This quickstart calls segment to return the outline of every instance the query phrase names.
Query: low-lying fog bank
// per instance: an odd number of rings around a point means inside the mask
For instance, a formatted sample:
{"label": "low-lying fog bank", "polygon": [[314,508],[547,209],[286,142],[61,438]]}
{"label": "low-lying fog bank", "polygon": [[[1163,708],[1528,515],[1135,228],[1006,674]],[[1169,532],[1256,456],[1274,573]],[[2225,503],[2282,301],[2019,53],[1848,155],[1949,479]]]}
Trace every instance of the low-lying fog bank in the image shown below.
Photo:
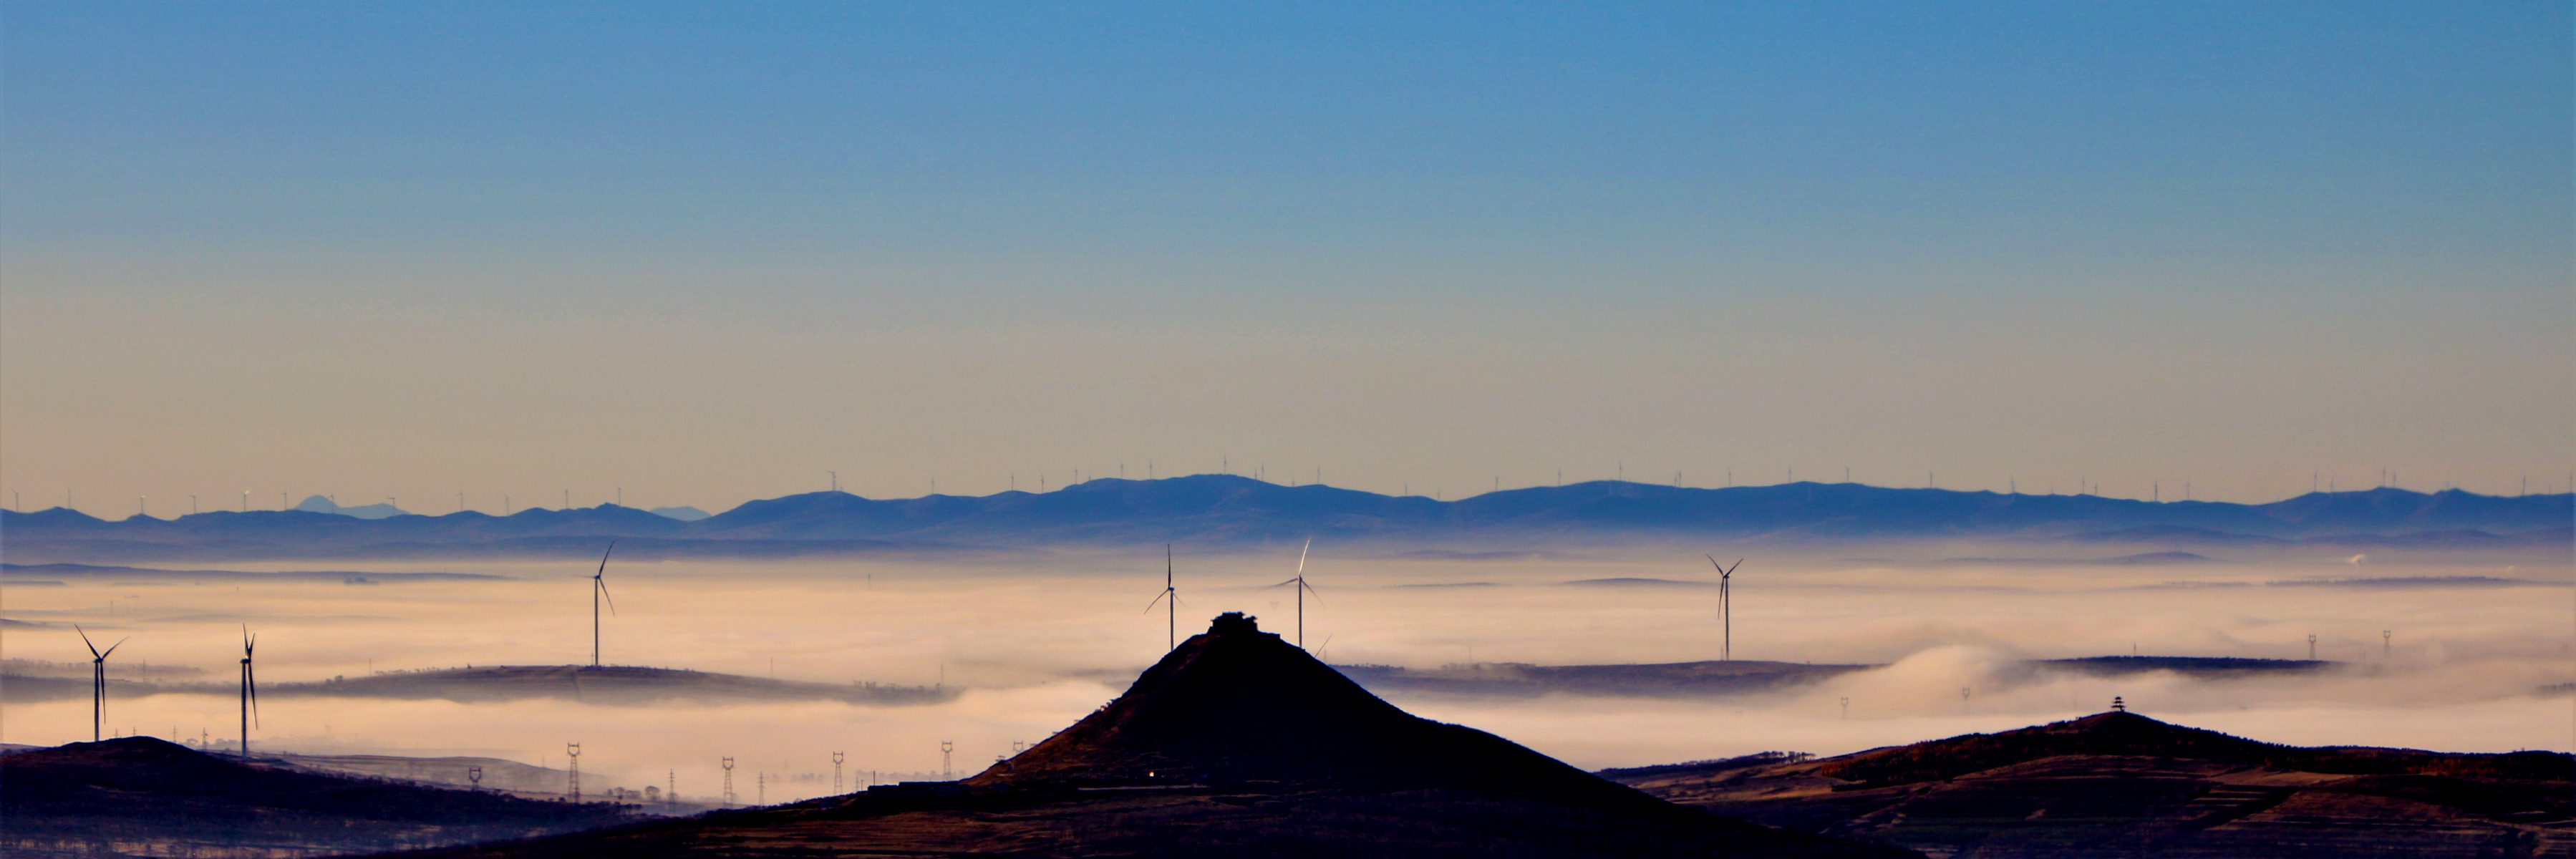
{"label": "low-lying fog bank", "polygon": [[[2569,679],[2568,566],[2326,557],[2261,562],[1996,560],[1999,550],[1947,546],[1845,553],[1949,562],[1753,557],[1734,578],[1733,654],[1738,660],[1864,667],[1711,695],[1477,694],[1380,686],[1397,703],[1424,715],[1490,730],[1585,767],[1646,764],[1786,748],[1827,754],[2098,712],[2116,694],[2157,717],[2278,742],[2371,744],[2476,751],[2567,747],[2570,699],[2544,690]],[[936,776],[951,741],[950,769],[965,774],[1103,704],[1166,647],[1161,556],[1055,555],[1043,563],[610,564],[615,613],[602,618],[602,660],[837,686],[926,687],[936,694],[900,700],[453,700],[281,694],[264,697],[253,748],[319,753],[477,754],[562,767],[565,742],[582,742],[585,786],[676,785],[684,796],[713,796],[730,755],[739,799],[778,801],[828,792],[833,750],[847,753],[846,779]],[[72,623],[105,642],[131,638],[108,665],[115,679],[194,685],[214,694],[110,695],[110,730],[225,742],[237,731],[232,682],[244,624],[258,633],[261,681],[280,685],[463,666],[588,664],[592,629],[586,564],[359,565],[357,573],[466,572],[505,578],[55,577],[49,586],[11,575],[0,608],[9,674],[85,678],[87,658]],[[1681,550],[1594,556],[1347,558],[1320,544],[1308,568],[1305,643],[1331,663],[1445,672],[1511,671],[1502,664],[1606,665],[1716,660],[1723,646],[1714,570]],[[1293,639],[1297,624],[1290,555],[1178,558],[1181,637],[1221,611],[1246,610]],[[2322,669],[2208,674],[2156,671],[2111,675],[2033,665],[2032,660],[2128,654],[2306,660],[2312,634]],[[8,706],[0,742],[50,744],[89,738],[86,692]]]}

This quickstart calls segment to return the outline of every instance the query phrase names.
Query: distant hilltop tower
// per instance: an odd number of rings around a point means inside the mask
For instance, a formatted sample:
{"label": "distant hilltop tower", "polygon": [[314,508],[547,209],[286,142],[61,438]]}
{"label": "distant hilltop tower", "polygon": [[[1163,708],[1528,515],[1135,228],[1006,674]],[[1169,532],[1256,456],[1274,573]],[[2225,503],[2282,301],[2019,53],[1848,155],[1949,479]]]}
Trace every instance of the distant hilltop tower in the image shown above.
{"label": "distant hilltop tower", "polygon": [[2111,709],[2116,712],[2125,712],[2125,704],[2122,697],[2115,695],[2111,705]]}

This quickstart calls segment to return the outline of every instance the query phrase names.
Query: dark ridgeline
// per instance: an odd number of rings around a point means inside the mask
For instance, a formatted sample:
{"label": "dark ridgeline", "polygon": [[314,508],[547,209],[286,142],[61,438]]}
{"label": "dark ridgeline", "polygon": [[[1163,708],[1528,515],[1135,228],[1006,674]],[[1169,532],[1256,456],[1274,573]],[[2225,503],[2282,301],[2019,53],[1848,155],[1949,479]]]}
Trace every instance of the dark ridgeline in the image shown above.
{"label": "dark ridgeline", "polygon": [[2498,497],[2451,490],[2431,494],[2395,489],[2310,494],[2266,504],[2149,501],[2085,495],[2041,495],[1807,483],[1711,489],[1611,481],[1496,491],[1451,502],[1317,486],[1284,486],[1224,474],[1156,480],[1097,479],[1050,492],[878,500],[841,492],[809,493],[749,502],[704,520],[683,521],[614,505],[568,510],[528,509],[504,517],[475,512],[368,519],[304,511],[209,512],[165,520],[139,517],[110,522],[61,508],[0,515],[11,535],[8,560],[20,562],[323,557],[589,556],[610,537],[635,558],[754,557],[1072,544],[1284,547],[1312,534],[1351,545],[1507,548],[1646,540],[1848,541],[1858,539],[1989,538],[2147,545],[2257,546],[2315,543],[2364,548],[2534,550],[2565,547],[2576,500],[2568,494]]}
{"label": "dark ridgeline", "polygon": [[889,786],[850,796],[435,854],[484,857],[905,855],[909,856],[1430,857],[1901,857],[1910,852],[1767,828],[1664,802],[1478,730],[1421,719],[1388,704],[1244,616],[1229,613],[1174,649],[1118,698],[1060,733],[964,781]]}
{"label": "dark ridgeline", "polygon": [[2576,848],[2576,807],[2571,756],[2553,752],[2470,754],[2363,747],[2300,747],[2271,744],[2117,711],[1995,734],[1973,734],[1822,759],[1785,755],[1607,771],[1603,774],[1664,798],[1790,828],[1951,855],[2015,859],[2262,856],[2295,859],[2364,856],[2428,859],[2563,855]]}
{"label": "dark ridgeline", "polygon": [[580,830],[629,820],[615,805],[540,802],[496,794],[309,772],[209,755],[155,738],[131,737],[19,751],[0,757],[0,853],[11,857],[93,855],[317,856],[418,848]]}
{"label": "dark ridgeline", "polygon": [[2358,774],[2448,774],[2511,778],[2567,779],[2571,774],[2567,755],[2555,753],[2470,754],[2364,747],[2303,747],[2279,745],[2165,722],[2134,713],[2115,710],[2068,721],[1991,734],[1973,734],[1898,747],[1870,750],[1817,762],[1817,772],[1857,784],[1877,786],[1943,779],[2000,766],[2062,755],[2139,755],[2246,762],[2287,770]]}

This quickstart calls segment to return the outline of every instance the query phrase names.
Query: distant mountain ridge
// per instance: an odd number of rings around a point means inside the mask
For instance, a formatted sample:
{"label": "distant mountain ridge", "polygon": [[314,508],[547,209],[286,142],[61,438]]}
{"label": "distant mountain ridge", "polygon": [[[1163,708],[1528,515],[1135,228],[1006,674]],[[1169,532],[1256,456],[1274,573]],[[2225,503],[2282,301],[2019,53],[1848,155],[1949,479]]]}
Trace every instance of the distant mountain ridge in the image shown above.
{"label": "distant mountain ridge", "polygon": [[315,494],[298,503],[293,509],[310,512],[344,515],[362,519],[378,519],[404,515],[415,515],[398,507],[390,500],[373,504],[354,506],[342,506],[337,504],[335,499],[325,495]]}
{"label": "distant mountain ridge", "polygon": [[570,510],[528,509],[504,517],[477,512],[364,519],[304,510],[199,513],[165,520],[141,515],[111,522],[62,508],[0,515],[10,560],[22,562],[307,557],[563,556],[588,554],[613,537],[630,556],[768,557],[855,552],[1174,543],[1220,546],[1274,545],[1311,536],[1384,545],[1532,546],[1678,539],[1805,542],[1938,538],[2214,545],[2311,543],[2390,548],[2499,548],[2565,546],[2575,537],[2576,496],[2561,494],[2502,497],[2451,490],[2429,493],[2392,489],[2307,494],[2264,505],[2193,501],[2155,502],[2087,495],[2039,495],[1805,482],[1711,489],[1612,481],[1503,490],[1452,501],[1384,495],[1321,485],[1286,486],[1228,474],[1150,480],[1096,479],[1044,493],[873,499],[844,492],[815,492],[754,501],[694,522],[616,504]]}

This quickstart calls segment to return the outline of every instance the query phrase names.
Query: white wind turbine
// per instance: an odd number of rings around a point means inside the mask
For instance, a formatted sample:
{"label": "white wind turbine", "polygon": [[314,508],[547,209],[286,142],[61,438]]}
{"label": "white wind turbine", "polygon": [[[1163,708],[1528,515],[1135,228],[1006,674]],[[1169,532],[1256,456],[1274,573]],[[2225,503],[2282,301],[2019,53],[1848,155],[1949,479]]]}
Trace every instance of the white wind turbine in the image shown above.
{"label": "white wind turbine", "polygon": [[[1310,536],[1301,550],[1296,576],[1270,587],[1294,586],[1297,597],[1297,645],[1303,649],[1303,612],[1305,595],[1316,592],[1302,575],[1312,543]],[[1320,594],[1316,596],[1320,602]]]}

